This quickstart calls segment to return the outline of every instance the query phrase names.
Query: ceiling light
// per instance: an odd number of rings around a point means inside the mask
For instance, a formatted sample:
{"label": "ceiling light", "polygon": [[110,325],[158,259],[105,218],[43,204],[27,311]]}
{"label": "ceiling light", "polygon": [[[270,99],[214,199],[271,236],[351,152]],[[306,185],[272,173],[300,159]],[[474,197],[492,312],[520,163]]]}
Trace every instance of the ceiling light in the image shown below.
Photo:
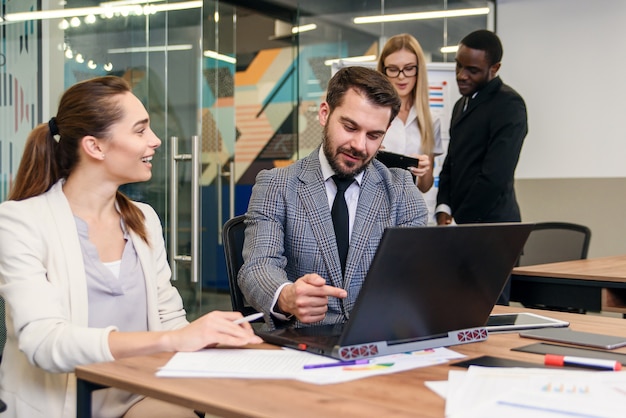
{"label": "ceiling light", "polygon": [[221,54],[215,51],[209,50],[207,50],[202,53],[206,57],[211,58],[234,64],[237,62],[236,58],[228,56],[228,55]]}
{"label": "ceiling light", "polygon": [[392,22],[412,20],[431,19],[451,17],[474,16],[488,14],[490,10],[488,6],[483,8],[461,9],[410,13],[394,14],[371,16],[357,17],[352,20],[356,24],[362,24],[388,22]]}
{"label": "ceiling light", "polygon": [[314,30],[318,27],[317,26],[316,24],[306,24],[308,25],[297,26],[292,28],[291,30],[292,34],[295,34],[310,31]]}
{"label": "ceiling light", "polygon": [[70,21],[70,26],[73,27],[79,27],[81,24],[81,22],[79,18],[77,17],[72,17],[72,19]]}
{"label": "ceiling light", "polygon": [[144,52],[156,52],[175,51],[190,50],[194,47],[190,44],[180,44],[176,45],[162,45],[142,47],[117,48],[109,49],[107,52],[110,54],[133,53]]}
{"label": "ceiling light", "polygon": [[70,26],[69,22],[65,19],[63,19],[58,25],[59,29],[64,30],[68,29]]}
{"label": "ceiling light", "polygon": [[86,24],[92,24],[96,22],[96,16],[92,14],[90,14],[86,16],[84,20]]}
{"label": "ceiling light", "polygon": [[373,61],[377,59],[377,55],[368,55],[364,56],[357,56],[344,58],[332,59],[324,61],[325,66],[330,66],[334,63],[341,62],[339,61],[350,62],[364,62]]}
{"label": "ceiling light", "polygon": [[16,21],[23,21],[47,19],[61,18],[65,18],[77,16],[86,16],[90,14],[101,14],[103,10],[99,7],[90,7],[86,8],[60,9],[44,11],[38,11],[15,13],[9,13],[5,15],[5,20],[13,22]]}
{"label": "ceiling light", "polygon": [[75,57],[75,61],[78,63],[82,63],[84,62],[84,58],[83,58],[82,54],[78,53]]}
{"label": "ceiling light", "polygon": [[96,69],[97,66],[93,60],[89,60],[87,64],[87,67],[91,69]]}
{"label": "ceiling light", "polygon": [[166,1],[164,0],[119,0],[117,1],[102,2],[101,1],[100,6],[107,7],[111,7],[129,5],[134,5],[146,3],[152,3]]}
{"label": "ceiling light", "polygon": [[110,62],[108,63],[103,65],[103,69],[107,71],[111,71],[113,68],[112,62],[111,64]]}
{"label": "ceiling light", "polygon": [[[77,16],[86,16],[90,14],[112,17],[117,13],[136,13],[137,8],[136,4],[137,0],[130,0],[123,2],[115,2],[101,3],[100,6],[93,7],[62,9],[43,11],[38,11],[15,13],[9,13],[4,16],[4,20],[12,22],[72,17]],[[143,8],[144,14],[153,14],[159,12],[180,10],[184,10],[202,7],[202,0],[198,0],[167,4],[153,4],[143,0],[141,3],[150,3]],[[145,13],[147,9],[150,13]]]}
{"label": "ceiling light", "polygon": [[440,48],[440,52],[443,53],[456,53],[458,49],[458,45],[454,45],[456,46],[447,46]]}
{"label": "ceiling light", "polygon": [[64,54],[67,59],[72,59],[73,57],[73,51],[70,49],[66,49]]}
{"label": "ceiling light", "polygon": [[167,4],[159,5],[152,5],[149,7],[154,8],[155,12],[167,11],[184,10],[196,8],[202,8],[203,0],[199,0],[197,1],[191,1],[176,3]]}

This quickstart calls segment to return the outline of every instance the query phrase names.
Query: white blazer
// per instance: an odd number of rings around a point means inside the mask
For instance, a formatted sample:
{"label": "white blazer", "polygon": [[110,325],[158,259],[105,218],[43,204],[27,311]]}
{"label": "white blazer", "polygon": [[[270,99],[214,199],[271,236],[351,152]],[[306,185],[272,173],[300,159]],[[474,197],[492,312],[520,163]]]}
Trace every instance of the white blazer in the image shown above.
{"label": "white blazer", "polygon": [[[59,181],[47,192],[39,196],[20,201],[8,201],[0,204],[0,294],[6,301],[7,338],[0,369],[0,398],[8,405],[3,417],[76,417],[76,384],[73,372],[74,366],[114,360],[108,345],[108,336],[114,327],[104,329],[88,328],[88,301],[85,269],[74,218]],[[171,270],[168,265],[160,221],[153,209],[146,204],[136,203],[145,215],[150,247],[135,234],[130,232],[131,239],[139,257],[146,281],[148,329],[152,330],[175,329],[187,324],[180,294],[170,283]]]}

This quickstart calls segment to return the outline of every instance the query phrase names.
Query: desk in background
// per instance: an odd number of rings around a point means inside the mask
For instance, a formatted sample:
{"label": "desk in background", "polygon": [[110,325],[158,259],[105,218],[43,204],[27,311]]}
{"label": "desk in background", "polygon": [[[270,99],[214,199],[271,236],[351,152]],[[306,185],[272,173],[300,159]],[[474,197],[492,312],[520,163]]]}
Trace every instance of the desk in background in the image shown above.
{"label": "desk in background", "polygon": [[[114,387],[177,404],[223,417],[322,417],[377,417],[381,416],[439,418],[444,416],[445,401],[425,386],[424,381],[447,380],[448,371],[454,367],[448,364],[416,369],[404,372],[367,378],[340,384],[326,385],[317,385],[291,380],[182,378],[157,378],[154,373],[171,358],[172,353],[162,353],[156,355],[128,358],[108,363],[100,363],[77,367],[79,417],[89,417],[91,390],[103,387]],[[453,346],[449,348],[472,358],[488,355],[542,364],[543,359],[541,355],[513,351],[509,349],[531,344],[538,341],[520,337],[517,333],[491,334],[485,342]],[[626,336],[626,320],[594,315],[581,315],[559,312],[550,312],[548,316],[569,321],[573,330]],[[496,306],[493,313],[501,313],[526,311],[546,315],[545,311],[500,306]],[[626,353],[626,348],[611,351]]]}
{"label": "desk in background", "polygon": [[585,311],[603,311],[620,313],[626,316],[626,255],[616,256],[519,267],[513,268],[511,282],[511,301],[519,302],[527,306],[535,306],[540,305],[558,308],[575,308]]}

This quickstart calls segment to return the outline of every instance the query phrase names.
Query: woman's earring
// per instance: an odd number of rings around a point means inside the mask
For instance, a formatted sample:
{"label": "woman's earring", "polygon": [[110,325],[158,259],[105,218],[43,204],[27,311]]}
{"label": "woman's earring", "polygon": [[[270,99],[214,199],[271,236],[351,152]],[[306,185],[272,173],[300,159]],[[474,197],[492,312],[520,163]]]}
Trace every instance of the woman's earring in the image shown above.
{"label": "woman's earring", "polygon": [[103,152],[101,155],[101,160],[104,160],[105,159],[105,155]]}

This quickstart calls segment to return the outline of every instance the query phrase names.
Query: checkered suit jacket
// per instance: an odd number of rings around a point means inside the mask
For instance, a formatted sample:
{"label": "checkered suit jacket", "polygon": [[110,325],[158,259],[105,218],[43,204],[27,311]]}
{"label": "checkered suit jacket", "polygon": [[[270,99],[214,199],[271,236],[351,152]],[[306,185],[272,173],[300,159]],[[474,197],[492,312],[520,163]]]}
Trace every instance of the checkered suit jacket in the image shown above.
{"label": "checkered suit jacket", "polygon": [[[270,318],[269,327],[273,328],[278,324],[269,314],[273,297],[278,287],[287,281],[294,281],[307,273],[316,273],[325,278],[329,285],[344,288],[349,295],[344,299],[329,298],[329,309],[322,323],[329,324],[347,321],[385,228],[393,226],[424,226],[427,222],[427,208],[408,171],[400,169],[388,169],[376,159],[365,169],[347,259],[345,279],[342,275],[331,215],[318,156],[319,146],[311,154],[289,166],[260,172],[256,179],[247,213],[245,239],[243,254],[244,264],[239,272],[238,281],[243,293],[250,304]],[[299,322],[295,326],[305,326]]]}

